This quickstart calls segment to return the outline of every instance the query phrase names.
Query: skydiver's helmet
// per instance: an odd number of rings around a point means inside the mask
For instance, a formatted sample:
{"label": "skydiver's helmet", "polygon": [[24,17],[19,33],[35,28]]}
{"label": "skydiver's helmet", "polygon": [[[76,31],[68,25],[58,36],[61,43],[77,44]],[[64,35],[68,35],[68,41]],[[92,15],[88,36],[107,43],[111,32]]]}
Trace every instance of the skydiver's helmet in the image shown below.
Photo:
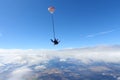
{"label": "skydiver's helmet", "polygon": [[53,44],[55,45],[59,44],[60,40],[59,42],[58,39],[54,39],[53,41],[51,38],[51,42],[55,43]]}

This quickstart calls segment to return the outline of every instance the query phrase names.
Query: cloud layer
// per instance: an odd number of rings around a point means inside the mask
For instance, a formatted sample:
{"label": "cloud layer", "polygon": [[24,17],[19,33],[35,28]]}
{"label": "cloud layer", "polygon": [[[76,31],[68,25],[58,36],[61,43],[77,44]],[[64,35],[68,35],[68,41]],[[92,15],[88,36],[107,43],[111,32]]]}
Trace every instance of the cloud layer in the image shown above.
{"label": "cloud layer", "polygon": [[[46,69],[45,63],[46,65],[49,61],[50,60],[56,58],[60,58],[60,61],[67,61],[68,58],[70,58],[74,59],[79,60],[84,63],[87,64],[91,63],[92,62],[99,62],[114,63],[119,63],[120,65],[120,46],[118,45],[114,45],[116,46],[97,46],[93,47],[77,48],[72,49],[54,50],[41,50],[29,49],[25,50],[19,49],[0,49],[0,74],[2,74],[2,72],[7,71],[9,70],[11,66],[4,67],[6,66],[4,65],[12,64],[22,66],[20,67],[16,67],[14,70],[14,67],[11,73],[6,77],[9,77],[5,80],[23,80],[23,78],[30,80],[33,80],[28,78],[34,76],[32,69],[29,67],[34,65],[34,70],[36,71],[40,71]],[[90,68],[91,71],[95,71],[97,72],[103,70],[108,70],[108,68],[104,67],[93,67],[95,68]]]}
{"label": "cloud layer", "polygon": [[25,50],[19,49],[0,49],[0,66],[3,66],[5,64],[10,64],[8,63],[17,64],[22,64],[20,65],[26,64],[30,65],[42,63],[44,62],[45,63],[50,60],[56,57],[61,58],[60,60],[64,60],[68,58],[72,58],[80,60],[84,63],[89,63],[91,61],[100,61],[107,62],[116,63],[120,63],[120,46],[116,46],[118,45],[114,46],[101,46],[91,47],[81,48],[71,49],[55,50],[35,50],[29,49]]}

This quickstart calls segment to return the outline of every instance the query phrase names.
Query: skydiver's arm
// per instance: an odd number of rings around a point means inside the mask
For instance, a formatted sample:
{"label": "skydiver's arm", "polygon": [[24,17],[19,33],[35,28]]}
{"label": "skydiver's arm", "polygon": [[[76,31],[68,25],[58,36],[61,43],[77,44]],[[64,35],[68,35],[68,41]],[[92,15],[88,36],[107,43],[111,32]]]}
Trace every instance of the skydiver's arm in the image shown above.
{"label": "skydiver's arm", "polygon": [[55,42],[52,40],[51,38],[51,42]]}

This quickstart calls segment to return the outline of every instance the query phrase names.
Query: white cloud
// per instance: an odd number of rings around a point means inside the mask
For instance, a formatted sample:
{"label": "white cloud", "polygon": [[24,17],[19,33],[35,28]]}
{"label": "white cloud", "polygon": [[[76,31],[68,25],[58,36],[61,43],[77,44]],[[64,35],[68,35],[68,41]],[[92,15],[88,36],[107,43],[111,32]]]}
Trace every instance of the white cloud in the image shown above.
{"label": "white cloud", "polygon": [[9,76],[8,80],[23,80],[23,77],[25,79],[26,78],[28,77],[26,76],[30,74],[32,70],[28,69],[30,68],[21,67],[23,68],[19,68],[13,71]]}
{"label": "white cloud", "polygon": [[60,61],[63,62],[67,61],[65,60],[67,59],[62,59],[61,57]]}
{"label": "white cloud", "polygon": [[[0,49],[0,66],[4,66],[6,64],[14,64],[25,65],[23,66],[22,67],[15,70],[13,70],[13,72],[8,76],[8,80],[22,80],[23,77],[29,80],[28,78],[30,75],[33,76],[31,73],[34,73],[30,71],[33,71],[28,67],[34,65],[33,69],[34,68],[36,70],[42,70],[46,69],[46,66],[43,64],[45,64],[50,60],[57,57],[60,58],[60,61],[67,61],[68,58],[76,59],[79,60],[84,63],[91,63],[91,61],[97,61],[95,62],[99,61],[98,62],[100,61],[114,63],[120,63],[120,46],[118,45],[114,45],[116,46],[98,46],[92,47],[78,48],[58,50],[41,50],[29,49],[25,50],[19,49]],[[108,70],[108,69],[104,67],[100,67],[101,69],[101,70],[97,70],[99,67],[94,68],[96,69],[90,68],[92,71],[95,71]]]}
{"label": "white cloud", "polygon": [[97,46],[95,47],[88,47],[84,48],[72,49],[54,50],[56,51],[50,50],[31,50],[27,49],[29,50],[15,49],[0,49],[0,63],[8,64],[9,63],[22,65],[25,64],[28,66],[34,65],[42,63],[46,63],[50,60],[56,57],[59,57],[60,59],[60,61],[64,61],[68,58],[74,58],[80,60],[85,63],[89,63],[91,61],[100,61],[107,62],[120,63],[120,46]]}
{"label": "white cloud", "polygon": [[0,67],[4,66],[4,64],[0,63]]}
{"label": "white cloud", "polygon": [[94,34],[90,34],[86,36],[86,38],[90,38],[102,35],[105,35],[113,32],[117,30],[109,30],[107,31],[99,32]]}
{"label": "white cloud", "polygon": [[38,65],[40,66],[35,66],[35,70],[39,70],[37,71],[42,70],[46,69],[47,68],[43,65]]}

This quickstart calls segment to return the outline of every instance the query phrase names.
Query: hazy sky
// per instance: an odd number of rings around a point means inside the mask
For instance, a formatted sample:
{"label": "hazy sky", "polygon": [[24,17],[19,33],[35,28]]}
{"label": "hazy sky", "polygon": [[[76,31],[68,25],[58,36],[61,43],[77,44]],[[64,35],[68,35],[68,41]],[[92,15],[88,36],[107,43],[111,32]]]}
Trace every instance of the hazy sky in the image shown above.
{"label": "hazy sky", "polygon": [[[85,46],[103,45],[107,45],[120,44],[120,36],[119,38],[120,32],[120,0],[0,0],[0,48],[8,48],[33,49],[37,49],[41,48],[45,49],[64,48],[71,48]],[[48,11],[48,7],[52,5],[56,7],[56,9],[54,15],[55,23],[56,37],[61,41],[59,45],[57,46],[53,46],[53,45],[50,41],[51,38],[53,38],[52,28],[51,19],[50,13]]]}

